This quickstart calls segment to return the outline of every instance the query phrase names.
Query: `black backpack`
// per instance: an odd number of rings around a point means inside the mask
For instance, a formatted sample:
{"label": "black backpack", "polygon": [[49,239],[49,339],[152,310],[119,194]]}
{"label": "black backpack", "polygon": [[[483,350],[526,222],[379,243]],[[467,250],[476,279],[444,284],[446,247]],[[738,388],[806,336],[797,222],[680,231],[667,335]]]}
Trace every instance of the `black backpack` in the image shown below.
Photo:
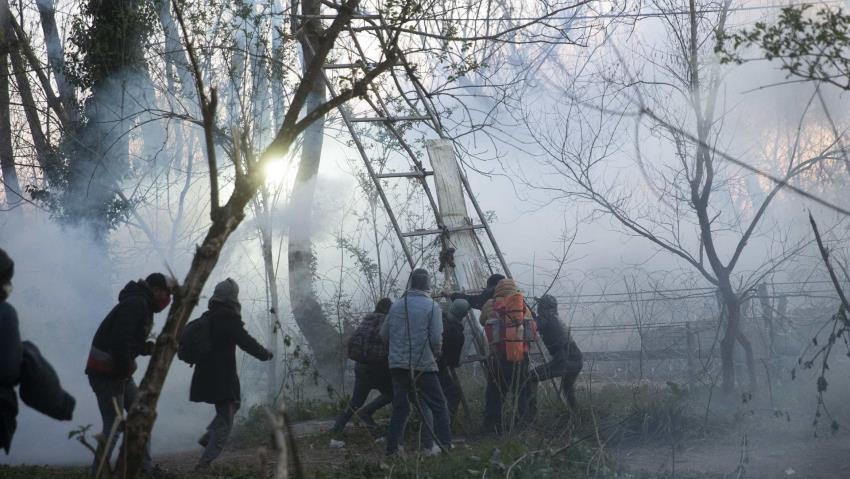
{"label": "black backpack", "polygon": [[464,326],[462,322],[458,320],[449,318],[445,314],[443,317],[443,335],[442,354],[440,358],[440,366],[447,366],[455,368],[459,367],[463,348],[465,341],[464,330]]}
{"label": "black backpack", "polygon": [[177,353],[179,359],[191,365],[201,362],[211,354],[213,348],[212,339],[212,321],[205,314],[200,317],[187,323],[180,338]]}
{"label": "black backpack", "polygon": [[380,330],[384,316],[380,314],[375,314],[366,317],[362,320],[351,337],[348,342],[348,357],[352,360],[365,364],[378,365],[387,364],[389,349],[388,345],[380,335]]}

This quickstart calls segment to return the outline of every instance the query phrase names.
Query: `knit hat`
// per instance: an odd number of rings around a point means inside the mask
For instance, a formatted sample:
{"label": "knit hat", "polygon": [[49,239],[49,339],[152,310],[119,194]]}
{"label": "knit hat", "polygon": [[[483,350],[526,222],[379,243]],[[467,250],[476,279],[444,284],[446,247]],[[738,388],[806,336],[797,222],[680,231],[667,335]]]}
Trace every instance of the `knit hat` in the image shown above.
{"label": "knit hat", "polygon": [[166,290],[170,289],[169,288],[168,283],[166,277],[161,273],[152,273],[144,280],[150,288],[158,288]]}
{"label": "knit hat", "polygon": [[376,304],[374,312],[381,314],[387,314],[392,306],[392,301],[388,298],[382,298]]}
{"label": "knit hat", "polygon": [[431,287],[430,278],[429,273],[424,269],[419,268],[412,271],[409,280],[409,289],[413,290],[424,291],[430,291]]}
{"label": "knit hat", "polygon": [[223,304],[234,308],[238,311],[241,311],[241,305],[238,299],[239,287],[235,280],[228,278],[215,286],[213,294],[209,301],[209,307],[211,308],[214,303]]}
{"label": "knit hat", "polygon": [[14,262],[3,249],[0,249],[0,286],[10,282],[14,274]]}
{"label": "knit hat", "polygon": [[462,319],[466,316],[468,312],[471,307],[468,301],[463,299],[457,299],[452,301],[449,309],[449,314],[454,318],[458,320]]}
{"label": "knit hat", "polygon": [[556,298],[552,295],[546,294],[539,298],[538,297],[537,305],[538,313],[542,314],[551,313],[557,313],[558,309],[558,303]]}
{"label": "knit hat", "polygon": [[505,276],[501,274],[493,274],[487,279],[486,286],[488,288],[492,288],[496,286],[501,280],[505,279]]}

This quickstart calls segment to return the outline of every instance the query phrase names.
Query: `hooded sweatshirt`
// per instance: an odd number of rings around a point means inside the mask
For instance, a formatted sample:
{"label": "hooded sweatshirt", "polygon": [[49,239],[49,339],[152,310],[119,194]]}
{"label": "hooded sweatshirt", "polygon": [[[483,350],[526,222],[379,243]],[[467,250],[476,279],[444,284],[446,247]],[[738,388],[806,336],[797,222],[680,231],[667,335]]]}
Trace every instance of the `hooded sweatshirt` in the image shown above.
{"label": "hooded sweatshirt", "polygon": [[120,379],[130,377],[136,368],[135,359],[144,353],[146,340],[153,326],[154,304],[153,293],[144,281],[129,282],[119,294],[119,302],[109,313],[101,323],[94,336],[85,372],[89,375],[101,375]]}

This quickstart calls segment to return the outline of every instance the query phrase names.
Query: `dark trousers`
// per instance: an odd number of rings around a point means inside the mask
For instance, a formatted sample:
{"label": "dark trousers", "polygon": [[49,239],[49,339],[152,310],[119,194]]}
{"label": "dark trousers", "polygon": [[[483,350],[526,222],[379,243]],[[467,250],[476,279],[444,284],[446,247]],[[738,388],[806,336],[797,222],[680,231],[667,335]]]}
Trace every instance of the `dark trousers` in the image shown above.
{"label": "dark trousers", "polygon": [[445,366],[439,370],[439,382],[446,400],[452,423],[454,423],[461,401],[462,392],[460,386],[455,379],[449,367]]}
{"label": "dark trousers", "polygon": [[[486,431],[501,434],[503,430],[503,413],[510,421],[511,427],[518,420],[523,422],[529,420],[530,408],[529,400],[530,392],[528,385],[528,357],[520,362],[509,362],[503,354],[496,352],[490,359],[488,363],[488,378],[485,395],[484,427]],[[503,412],[503,405],[507,395],[513,393],[514,400],[509,410]]]}
{"label": "dark trousers", "polygon": [[222,453],[231,432],[235,415],[241,405],[238,401],[226,401],[214,404],[216,415],[207,428],[207,432],[202,436],[199,442],[205,449],[198,464],[207,466]]}
{"label": "dark trousers", "polygon": [[[95,394],[103,425],[101,433],[104,441],[108,440],[118,416],[117,406],[128,412],[138,396],[138,389],[132,378],[118,379],[112,377],[99,375],[88,375],[89,382]],[[91,469],[92,477],[96,477],[102,456],[107,457],[101,476],[106,477],[108,469],[108,463],[119,435],[124,429],[122,424],[116,431],[109,442],[98,448],[100,455],[96,455]],[[150,454],[150,442],[148,442],[146,448],[142,466],[144,471],[151,471],[153,466]]]}
{"label": "dark trousers", "polygon": [[[378,410],[387,405],[392,403],[393,393],[392,382],[388,369],[384,367],[377,367],[359,363],[355,363],[355,382],[350,401],[337,417],[332,432],[342,432],[353,415],[358,412],[359,416],[367,421],[366,426],[370,426],[371,416]],[[373,389],[379,391],[380,395],[363,408],[363,405]]]}
{"label": "dark trousers", "polygon": [[559,393],[564,396],[571,409],[576,409],[577,403],[574,386],[578,376],[582,370],[583,364],[581,360],[572,360],[568,359],[565,353],[555,353],[552,357],[550,361],[534,369],[530,375],[530,406],[532,418],[536,416],[537,408],[536,393],[538,382],[561,378]]}
{"label": "dark trousers", "polygon": [[387,455],[395,453],[403,440],[410,411],[410,401],[414,402],[420,411],[428,434],[423,434],[423,447],[427,449],[432,448],[434,435],[441,446],[449,448],[452,440],[448,408],[439,381],[438,372],[430,372],[412,371],[405,369],[391,369],[391,373],[393,388],[393,409],[387,439]]}

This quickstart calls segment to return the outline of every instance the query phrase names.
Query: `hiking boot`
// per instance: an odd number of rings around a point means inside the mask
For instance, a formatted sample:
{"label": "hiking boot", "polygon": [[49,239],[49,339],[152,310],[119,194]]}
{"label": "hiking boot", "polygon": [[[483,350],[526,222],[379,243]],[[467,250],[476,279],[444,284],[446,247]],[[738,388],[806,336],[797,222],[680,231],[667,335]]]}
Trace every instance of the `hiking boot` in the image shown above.
{"label": "hiking boot", "polygon": [[423,450],[423,455],[426,457],[434,457],[440,455],[442,452],[441,447],[435,444],[428,448]]}
{"label": "hiking boot", "polygon": [[405,456],[404,450],[404,446],[398,446],[397,450],[391,451],[387,451],[385,457],[385,459],[389,460],[396,459],[403,459]]}

